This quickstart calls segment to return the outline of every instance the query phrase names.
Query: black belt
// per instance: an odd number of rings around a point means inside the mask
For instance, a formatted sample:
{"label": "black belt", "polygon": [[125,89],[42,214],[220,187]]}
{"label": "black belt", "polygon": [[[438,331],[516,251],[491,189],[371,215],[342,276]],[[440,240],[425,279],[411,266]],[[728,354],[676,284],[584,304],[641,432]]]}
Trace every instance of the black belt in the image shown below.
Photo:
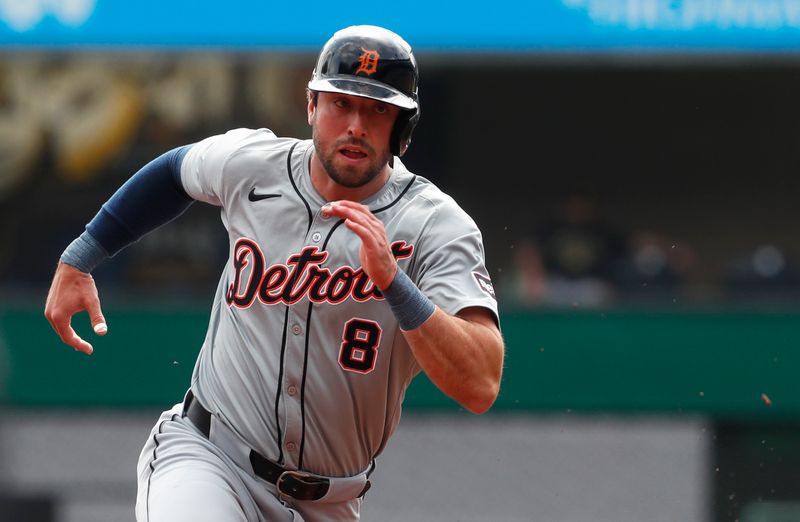
{"label": "black belt", "polygon": [[[248,457],[256,475],[275,485],[279,491],[283,494],[299,500],[320,500],[328,491],[330,482],[327,478],[292,470],[288,470],[251,449]],[[194,397],[191,391],[189,391],[184,402],[184,416],[189,418],[194,425],[208,438],[210,433],[211,415]],[[367,487],[362,494],[366,492]]]}

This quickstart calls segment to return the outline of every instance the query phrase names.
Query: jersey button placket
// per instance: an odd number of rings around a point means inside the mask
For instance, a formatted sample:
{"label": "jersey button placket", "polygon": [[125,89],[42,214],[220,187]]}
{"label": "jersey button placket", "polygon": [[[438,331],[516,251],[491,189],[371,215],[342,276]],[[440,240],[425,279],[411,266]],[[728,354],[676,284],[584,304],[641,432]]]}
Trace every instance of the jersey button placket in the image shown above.
{"label": "jersey button placket", "polygon": [[[298,303],[289,307],[287,348],[284,378],[282,385],[284,392],[282,396],[286,413],[282,443],[284,450],[285,465],[297,465],[299,443],[302,437],[302,423],[303,419],[300,388],[297,383],[301,382],[304,362],[305,344],[305,322],[307,315],[307,303]],[[290,386],[294,388],[294,393],[290,393]]]}

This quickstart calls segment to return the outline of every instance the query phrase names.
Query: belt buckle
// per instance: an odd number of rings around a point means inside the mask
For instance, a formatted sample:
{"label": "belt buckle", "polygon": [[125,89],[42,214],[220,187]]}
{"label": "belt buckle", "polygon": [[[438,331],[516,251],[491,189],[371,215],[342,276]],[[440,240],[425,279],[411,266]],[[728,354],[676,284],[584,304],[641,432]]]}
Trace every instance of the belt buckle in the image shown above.
{"label": "belt buckle", "polygon": [[311,474],[292,470],[285,470],[278,478],[275,484],[279,494],[293,498],[297,500],[318,500],[324,496],[327,492],[329,487],[329,483],[328,479]]}

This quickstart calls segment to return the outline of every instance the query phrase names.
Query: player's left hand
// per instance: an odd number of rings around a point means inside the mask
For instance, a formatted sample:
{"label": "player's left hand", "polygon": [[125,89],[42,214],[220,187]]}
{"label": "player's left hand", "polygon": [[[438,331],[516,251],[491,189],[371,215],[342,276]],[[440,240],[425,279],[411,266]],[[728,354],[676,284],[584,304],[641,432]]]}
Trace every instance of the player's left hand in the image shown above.
{"label": "player's left hand", "polygon": [[397,270],[397,263],[392,251],[383,222],[374,215],[365,205],[350,200],[339,200],[328,204],[321,210],[325,215],[338,217],[344,220],[346,226],[361,238],[361,247],[359,251],[359,256],[363,269],[373,282],[380,289],[386,289],[391,285]]}

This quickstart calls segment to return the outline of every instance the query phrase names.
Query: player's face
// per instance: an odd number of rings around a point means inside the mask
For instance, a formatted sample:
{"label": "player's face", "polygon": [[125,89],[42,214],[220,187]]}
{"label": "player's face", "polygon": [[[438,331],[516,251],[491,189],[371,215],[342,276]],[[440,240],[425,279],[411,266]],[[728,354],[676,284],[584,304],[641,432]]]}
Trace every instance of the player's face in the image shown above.
{"label": "player's face", "polygon": [[313,140],[317,156],[330,177],[338,184],[350,188],[362,187],[374,179],[386,166],[391,158],[389,142],[393,126],[399,112],[397,107],[377,100],[335,93],[320,92],[316,104],[309,102],[308,111],[309,123],[312,127]]}

